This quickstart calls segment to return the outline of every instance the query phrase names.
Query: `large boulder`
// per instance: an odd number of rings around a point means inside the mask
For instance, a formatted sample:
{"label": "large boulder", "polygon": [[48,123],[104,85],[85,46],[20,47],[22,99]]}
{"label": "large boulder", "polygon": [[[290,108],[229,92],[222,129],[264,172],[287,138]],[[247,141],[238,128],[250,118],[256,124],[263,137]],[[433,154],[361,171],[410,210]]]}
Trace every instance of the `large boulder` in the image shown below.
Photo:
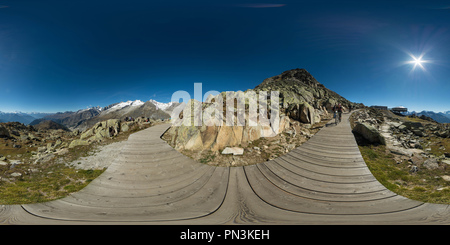
{"label": "large boulder", "polygon": [[93,127],[87,130],[81,134],[80,138],[81,140],[90,139],[101,140],[106,138],[110,138],[117,135],[120,131],[121,127],[120,120],[118,119],[110,119],[108,120],[96,123]]}
{"label": "large boulder", "polygon": [[403,122],[403,126],[404,124],[407,128],[411,130],[412,129],[416,129],[423,128],[423,127],[422,123],[418,122],[414,122],[406,121],[407,122]]}
{"label": "large boulder", "polygon": [[442,130],[435,132],[435,135],[441,137],[441,138],[445,138],[450,137],[450,130]]}
{"label": "large boulder", "polygon": [[339,103],[337,99],[331,97],[327,99],[323,104],[323,105],[327,111],[332,112],[333,108],[333,107]]}
{"label": "large boulder", "polygon": [[3,138],[1,137],[5,138],[10,137],[9,130],[8,132],[7,128],[2,125],[0,125],[0,138]]}
{"label": "large boulder", "polygon": [[383,135],[374,127],[366,123],[357,122],[353,130],[353,132],[360,134],[361,136],[367,140],[372,143],[376,143],[384,145],[386,145],[386,141]]}
{"label": "large boulder", "polygon": [[318,118],[316,115],[316,110],[311,105],[306,102],[298,104],[292,104],[288,107],[287,112],[287,114],[289,117],[299,121],[303,123],[309,124],[313,124],[319,121],[315,121],[317,120],[321,121],[320,120],[320,115]]}
{"label": "large boulder", "polygon": [[429,170],[433,170],[439,168],[438,161],[436,158],[430,158],[426,160],[425,160],[423,164],[423,167],[427,168]]}
{"label": "large boulder", "polygon": [[120,126],[120,131],[122,132],[126,132],[130,130],[133,126],[137,125],[137,122],[133,121],[129,122],[123,122]]}
{"label": "large boulder", "polygon": [[85,145],[89,145],[89,142],[84,140],[79,139],[75,139],[77,140],[74,140],[70,143],[69,148],[73,148],[77,146]]}
{"label": "large boulder", "polygon": [[81,140],[87,139],[93,136],[94,134],[95,136],[95,130],[99,125],[100,127],[100,123],[98,123],[91,128],[83,132],[80,137]]}

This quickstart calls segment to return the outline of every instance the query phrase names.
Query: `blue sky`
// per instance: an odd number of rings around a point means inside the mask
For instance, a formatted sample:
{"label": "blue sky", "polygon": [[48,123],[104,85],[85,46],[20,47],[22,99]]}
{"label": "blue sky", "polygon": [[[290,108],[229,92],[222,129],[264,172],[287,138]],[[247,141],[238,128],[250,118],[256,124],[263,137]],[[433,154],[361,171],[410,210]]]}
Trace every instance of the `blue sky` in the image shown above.
{"label": "blue sky", "polygon": [[[253,88],[267,78],[295,68],[305,68],[322,84],[350,100],[368,105],[404,106],[417,111],[425,110],[450,111],[450,2],[440,1],[277,1],[191,1],[169,0],[160,1],[144,0],[117,1],[87,0],[70,1],[56,0],[0,0],[0,111],[53,112],[82,109],[92,106],[105,106],[116,102],[139,99],[145,101],[152,99],[168,103],[176,90],[185,90],[193,95],[194,83],[202,83],[202,90],[235,91]],[[406,63],[422,55],[423,64]]]}

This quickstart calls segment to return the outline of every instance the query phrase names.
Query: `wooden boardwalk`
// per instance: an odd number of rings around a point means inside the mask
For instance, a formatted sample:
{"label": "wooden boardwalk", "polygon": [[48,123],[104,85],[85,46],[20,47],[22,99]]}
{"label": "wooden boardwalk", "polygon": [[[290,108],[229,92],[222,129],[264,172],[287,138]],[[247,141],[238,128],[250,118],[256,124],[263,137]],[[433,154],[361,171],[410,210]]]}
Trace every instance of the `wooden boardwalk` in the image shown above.
{"label": "wooden boardwalk", "polygon": [[84,189],[65,198],[45,203],[22,205],[0,205],[0,224],[450,224],[450,205],[429,204],[407,199],[388,190],[375,179],[367,167],[359,151],[348,122],[348,114],[344,114],[342,123],[323,128],[313,137],[301,146],[281,157],[255,165],[243,167],[215,167],[199,163],[181,154],[165,143],[160,137],[170,125],[158,125],[131,135],[120,155],[103,174],[93,181]]}

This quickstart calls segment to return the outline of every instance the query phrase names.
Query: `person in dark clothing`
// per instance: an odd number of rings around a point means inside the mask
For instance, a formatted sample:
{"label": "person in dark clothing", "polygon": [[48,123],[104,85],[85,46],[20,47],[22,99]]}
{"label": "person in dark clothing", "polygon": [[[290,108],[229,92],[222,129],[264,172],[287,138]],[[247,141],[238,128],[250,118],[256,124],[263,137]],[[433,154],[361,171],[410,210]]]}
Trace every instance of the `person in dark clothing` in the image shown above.
{"label": "person in dark clothing", "polygon": [[341,121],[342,115],[342,113],[343,109],[341,104],[339,104],[337,108],[338,113],[339,117],[339,121]]}

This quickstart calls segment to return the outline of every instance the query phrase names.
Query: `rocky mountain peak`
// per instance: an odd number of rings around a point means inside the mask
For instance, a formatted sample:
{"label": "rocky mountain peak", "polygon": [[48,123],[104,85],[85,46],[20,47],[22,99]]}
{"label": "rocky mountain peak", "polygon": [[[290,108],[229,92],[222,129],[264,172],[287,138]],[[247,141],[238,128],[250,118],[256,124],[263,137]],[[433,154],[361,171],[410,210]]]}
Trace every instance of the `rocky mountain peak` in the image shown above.
{"label": "rocky mountain peak", "polygon": [[350,105],[355,106],[355,105],[335,92],[328,89],[314,78],[306,69],[296,69],[285,71],[278,75],[265,79],[262,83],[255,87],[255,91],[280,91],[280,102],[283,103],[283,108],[288,108],[293,105],[297,105],[306,103],[317,109],[321,110],[325,109],[330,111],[333,106],[340,103],[347,109]]}
{"label": "rocky mountain peak", "polygon": [[261,88],[265,88],[269,86],[273,86],[277,87],[285,85],[292,86],[296,85],[299,86],[313,86],[311,87],[324,86],[318,82],[306,69],[300,68],[290,70],[285,71],[279,75],[265,79],[261,84],[255,87],[255,89]]}

